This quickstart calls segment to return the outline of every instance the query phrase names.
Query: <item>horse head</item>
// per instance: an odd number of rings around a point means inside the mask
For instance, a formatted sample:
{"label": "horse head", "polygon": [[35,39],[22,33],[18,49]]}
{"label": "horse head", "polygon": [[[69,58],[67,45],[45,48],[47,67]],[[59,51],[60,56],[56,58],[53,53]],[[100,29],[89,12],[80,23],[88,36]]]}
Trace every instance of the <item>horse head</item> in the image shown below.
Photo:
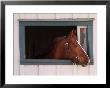
{"label": "horse head", "polygon": [[80,65],[84,66],[88,64],[89,60],[90,60],[89,57],[85,51],[80,44],[77,39],[76,32],[77,31],[73,30],[66,36],[60,37],[55,38],[53,43],[52,46],[51,50],[48,54],[47,56],[48,58],[59,59],[67,59],[72,60],[72,62],[77,64]]}
{"label": "horse head", "polygon": [[72,59],[73,63],[79,64],[83,66],[87,65],[89,63],[90,59],[89,57],[83,48],[80,44],[77,39],[76,32],[77,31],[72,30],[67,36],[67,43],[65,44],[68,44],[68,49],[69,53],[68,57]]}

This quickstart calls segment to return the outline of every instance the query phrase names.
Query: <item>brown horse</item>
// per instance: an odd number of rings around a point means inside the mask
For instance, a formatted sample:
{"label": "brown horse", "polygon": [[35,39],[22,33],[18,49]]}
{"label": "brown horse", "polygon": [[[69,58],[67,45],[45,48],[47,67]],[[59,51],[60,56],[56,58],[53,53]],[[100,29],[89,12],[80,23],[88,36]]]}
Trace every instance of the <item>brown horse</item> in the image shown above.
{"label": "brown horse", "polygon": [[77,35],[76,37],[75,31],[72,30],[67,36],[59,37],[56,38],[53,43],[50,51],[46,56],[47,58],[58,59],[65,59],[72,60],[73,63],[84,66],[88,64],[90,60],[87,54],[83,48],[82,47],[77,40]]}

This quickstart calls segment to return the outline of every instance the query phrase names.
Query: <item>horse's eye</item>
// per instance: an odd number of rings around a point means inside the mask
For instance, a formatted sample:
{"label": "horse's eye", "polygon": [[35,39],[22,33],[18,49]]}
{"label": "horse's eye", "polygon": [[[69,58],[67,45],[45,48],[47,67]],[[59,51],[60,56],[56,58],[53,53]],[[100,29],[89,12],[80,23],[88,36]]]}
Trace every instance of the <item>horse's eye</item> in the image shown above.
{"label": "horse's eye", "polygon": [[68,43],[63,44],[66,46],[68,46]]}

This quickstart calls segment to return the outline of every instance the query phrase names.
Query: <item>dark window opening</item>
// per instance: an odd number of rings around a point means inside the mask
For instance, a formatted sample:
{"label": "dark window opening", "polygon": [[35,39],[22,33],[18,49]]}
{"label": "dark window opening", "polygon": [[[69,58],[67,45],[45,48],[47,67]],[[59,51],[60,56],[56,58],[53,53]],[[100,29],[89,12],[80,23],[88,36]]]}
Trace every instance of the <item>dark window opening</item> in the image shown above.
{"label": "dark window opening", "polygon": [[49,52],[51,45],[53,41],[56,37],[67,36],[68,33],[74,29],[76,29],[76,36],[77,34],[77,26],[25,26],[25,58],[28,59],[40,59],[38,58],[43,59],[51,59],[49,58],[42,58],[39,56],[44,55]]}

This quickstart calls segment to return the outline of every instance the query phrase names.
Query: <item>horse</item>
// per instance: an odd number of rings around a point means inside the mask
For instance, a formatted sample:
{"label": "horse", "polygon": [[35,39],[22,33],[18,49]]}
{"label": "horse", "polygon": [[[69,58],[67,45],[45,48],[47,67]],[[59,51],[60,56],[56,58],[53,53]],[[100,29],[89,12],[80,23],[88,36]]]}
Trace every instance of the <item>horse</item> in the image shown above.
{"label": "horse", "polygon": [[72,60],[73,63],[79,65],[86,66],[90,61],[90,59],[88,55],[82,47],[78,41],[77,38],[76,34],[74,30],[73,30],[66,36],[64,36],[55,38],[55,40],[54,40],[52,45],[51,48],[50,52],[45,56],[48,58],[50,58],[60,60],[66,59],[67,60]]}

